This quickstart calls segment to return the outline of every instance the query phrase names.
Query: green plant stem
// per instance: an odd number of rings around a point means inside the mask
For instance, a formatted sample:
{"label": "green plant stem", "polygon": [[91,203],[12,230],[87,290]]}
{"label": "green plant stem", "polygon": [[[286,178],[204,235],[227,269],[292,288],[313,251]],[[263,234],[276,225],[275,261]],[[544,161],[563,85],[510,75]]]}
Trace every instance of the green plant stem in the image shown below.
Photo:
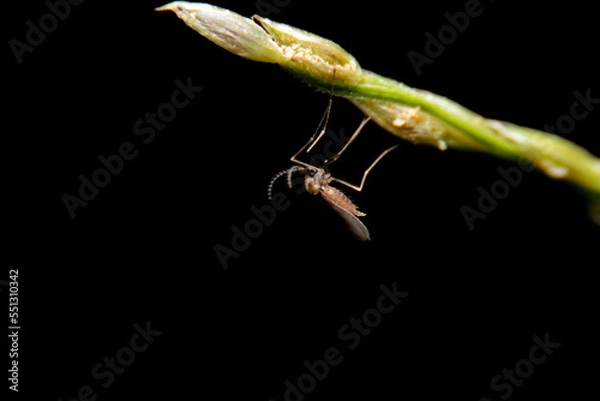
{"label": "green plant stem", "polygon": [[[294,27],[256,16],[250,19],[227,10],[203,3],[172,2],[157,10],[172,10],[187,24],[211,41],[233,53],[254,61],[276,63],[313,86],[325,92],[330,92],[334,76],[333,94],[348,99],[378,124],[389,132],[413,143],[435,146],[442,150],[450,148],[483,152],[508,160],[526,159],[552,178],[566,180],[582,189],[592,200],[591,213],[600,213],[600,160],[583,148],[559,136],[533,129],[495,120],[487,119],[449,99],[426,91],[409,87],[402,83],[362,69],[354,57],[332,41]],[[600,221],[600,216],[592,215],[596,222]]]}

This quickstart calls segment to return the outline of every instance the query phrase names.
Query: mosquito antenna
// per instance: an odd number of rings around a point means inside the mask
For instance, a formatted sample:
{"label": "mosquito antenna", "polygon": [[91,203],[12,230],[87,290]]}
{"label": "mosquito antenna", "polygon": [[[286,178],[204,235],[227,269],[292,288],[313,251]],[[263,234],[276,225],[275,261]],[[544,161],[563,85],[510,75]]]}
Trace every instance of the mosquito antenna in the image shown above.
{"label": "mosquito antenna", "polygon": [[333,94],[335,83],[336,67],[333,67],[332,82],[330,90],[328,105],[324,114],[315,132],[311,138],[315,138],[318,132],[318,136],[306,151],[308,154],[311,150],[322,137],[326,132],[328,125],[333,99]]}
{"label": "mosquito antenna", "polygon": [[297,166],[292,166],[291,168],[287,170],[287,179],[288,187],[291,188],[292,188],[292,177],[293,173],[300,171],[306,171],[306,169],[305,167]]}
{"label": "mosquito antenna", "polygon": [[272,177],[268,186],[268,199],[271,200],[272,198],[272,189],[274,184],[279,178],[287,173],[288,173],[289,168],[288,170],[283,170],[279,172],[274,176]]}
{"label": "mosquito antenna", "polygon": [[291,168],[278,172],[270,181],[268,188],[268,199],[271,200],[272,198],[272,190],[275,183],[279,178],[287,174],[287,183],[289,188],[292,188],[292,175],[296,172],[305,170],[305,167],[299,166],[292,166]]}

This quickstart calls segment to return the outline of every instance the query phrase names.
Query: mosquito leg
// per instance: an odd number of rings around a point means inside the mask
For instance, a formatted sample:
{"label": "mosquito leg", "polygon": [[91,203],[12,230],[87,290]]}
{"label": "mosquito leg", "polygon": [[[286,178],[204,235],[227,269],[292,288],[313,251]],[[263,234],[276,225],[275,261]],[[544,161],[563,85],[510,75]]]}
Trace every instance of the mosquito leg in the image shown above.
{"label": "mosquito leg", "polygon": [[334,67],[332,79],[332,84],[328,104],[325,112],[322,117],[316,130],[305,145],[300,148],[290,159],[291,162],[297,163],[306,167],[313,167],[308,164],[300,161],[296,158],[305,150],[308,153],[325,134],[327,129],[328,124],[332,106],[333,98],[333,93],[335,78],[335,74],[336,70]]}
{"label": "mosquito leg", "polygon": [[324,165],[328,165],[336,161],[352,142],[353,142],[364,127],[370,120],[370,117],[365,117],[350,139],[349,140],[339,152],[330,158],[326,160],[325,159]]}
{"label": "mosquito leg", "polygon": [[327,130],[333,99],[333,95],[335,80],[336,69],[334,66],[332,77],[332,82],[329,97],[328,105],[316,131],[313,135],[313,140],[319,131],[319,134],[317,138],[307,150],[307,153],[311,151],[312,149],[319,141],[326,132]]}
{"label": "mosquito leg", "polygon": [[[305,164],[297,160],[297,158],[308,146],[308,153],[313,147],[322,137],[326,132],[327,124],[328,126],[329,117],[332,105],[332,95],[330,95],[329,102],[325,112],[320,121],[318,126],[316,130],[305,145],[300,148],[290,159],[294,163]],[[309,146],[312,142],[312,144],[309,148]]]}
{"label": "mosquito leg", "polygon": [[[332,106],[332,95],[330,95],[328,105],[324,114],[319,124],[309,143],[314,140],[312,144],[306,151],[307,153],[311,151],[314,146],[316,145],[326,132],[328,125],[331,110]],[[319,133],[318,135],[317,137],[317,133]],[[316,136],[316,141],[315,139]]]}
{"label": "mosquito leg", "polygon": [[387,154],[396,149],[400,145],[396,145],[389,148],[382,153],[370,166],[364,173],[360,186],[353,185],[345,181],[339,179],[333,178],[333,181],[337,182],[355,190],[361,192],[367,177],[370,172],[375,166],[378,162],[382,160]]}
{"label": "mosquito leg", "polygon": [[[296,159],[312,142],[314,144],[306,151],[308,152],[321,138],[325,134],[326,130],[324,127],[321,131],[323,124],[324,120],[328,120],[328,116],[331,105],[331,100],[328,107],[326,112],[323,116],[316,131],[310,138],[307,143],[300,148],[290,159],[290,161],[301,164],[305,164]],[[318,132],[319,133],[318,138],[317,136]],[[317,137],[316,142],[315,140],[316,136]]]}

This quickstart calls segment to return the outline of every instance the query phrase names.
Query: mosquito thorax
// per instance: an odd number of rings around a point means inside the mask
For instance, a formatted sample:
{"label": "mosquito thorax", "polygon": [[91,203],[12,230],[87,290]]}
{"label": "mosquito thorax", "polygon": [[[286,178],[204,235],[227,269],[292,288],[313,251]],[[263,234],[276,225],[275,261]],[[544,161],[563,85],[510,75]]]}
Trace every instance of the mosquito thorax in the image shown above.
{"label": "mosquito thorax", "polygon": [[331,180],[331,176],[322,169],[313,169],[308,170],[307,174],[304,176],[305,182],[305,187],[308,192],[313,195],[320,193],[324,185],[328,185]]}
{"label": "mosquito thorax", "polygon": [[317,195],[320,191],[321,183],[319,179],[318,179],[314,176],[307,175],[303,178],[305,178],[305,187],[307,192],[313,195]]}

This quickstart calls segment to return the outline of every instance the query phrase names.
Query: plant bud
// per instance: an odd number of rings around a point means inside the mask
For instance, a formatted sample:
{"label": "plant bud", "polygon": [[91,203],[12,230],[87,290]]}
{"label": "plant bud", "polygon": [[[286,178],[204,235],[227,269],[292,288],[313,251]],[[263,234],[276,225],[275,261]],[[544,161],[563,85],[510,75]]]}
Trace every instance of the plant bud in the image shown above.
{"label": "plant bud", "polygon": [[176,1],[155,9],[159,11],[171,10],[190,27],[211,41],[223,48],[239,56],[252,60],[261,62],[278,63],[285,61],[280,48],[262,28],[251,20],[228,10],[203,3],[192,3],[180,1]]}

